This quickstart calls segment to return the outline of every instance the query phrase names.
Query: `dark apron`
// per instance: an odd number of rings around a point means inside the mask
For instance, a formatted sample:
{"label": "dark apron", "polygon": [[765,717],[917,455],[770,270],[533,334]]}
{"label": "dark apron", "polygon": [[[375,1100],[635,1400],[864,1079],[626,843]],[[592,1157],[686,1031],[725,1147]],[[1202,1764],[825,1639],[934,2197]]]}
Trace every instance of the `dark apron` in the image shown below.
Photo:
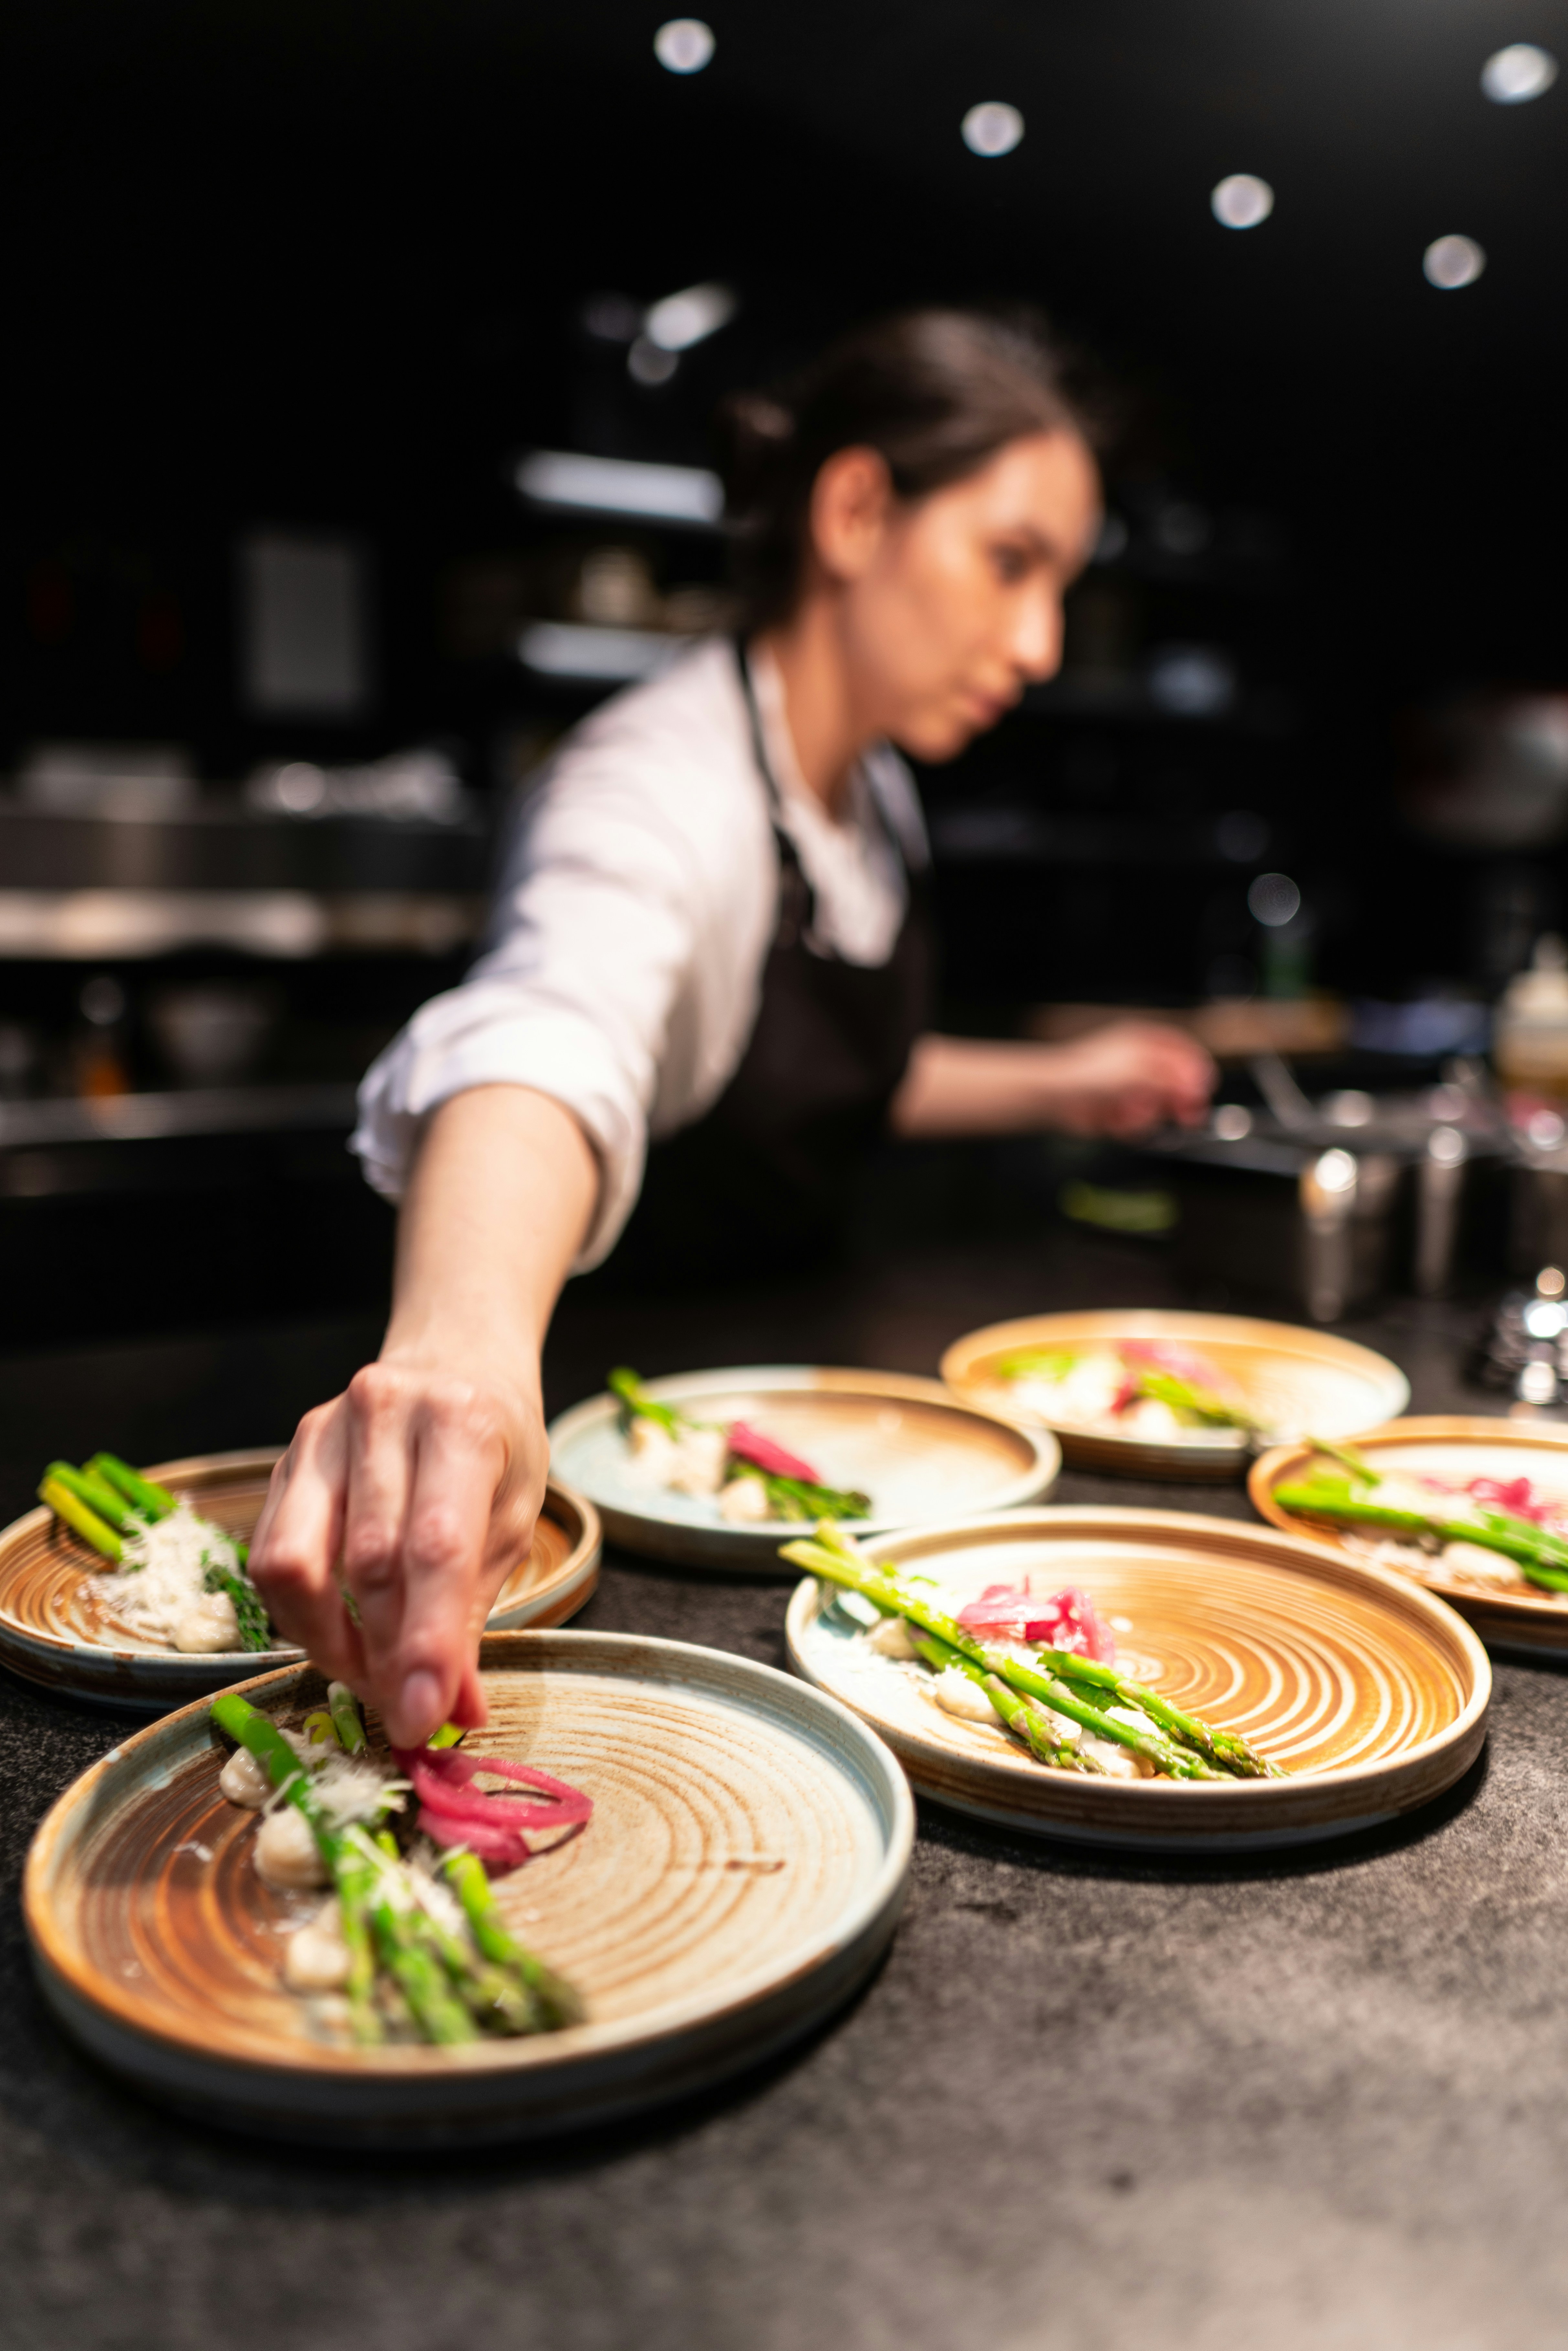
{"label": "dark apron", "polygon": [[904,1073],[914,1042],[928,1025],[932,950],[924,878],[906,870],[907,911],[888,962],[875,967],[850,964],[808,946],[815,913],[813,893],[787,830],[744,654],[737,648],[758,768],[768,797],[780,869],[779,922],[764,968],[758,1013],[741,1062],[718,1100],[698,1122],[651,1148],[640,1201],[605,1270],[642,1281],[744,1279],[750,1270],[778,1270],[826,1254],[838,1236],[855,1172],[884,1131],[888,1108]]}

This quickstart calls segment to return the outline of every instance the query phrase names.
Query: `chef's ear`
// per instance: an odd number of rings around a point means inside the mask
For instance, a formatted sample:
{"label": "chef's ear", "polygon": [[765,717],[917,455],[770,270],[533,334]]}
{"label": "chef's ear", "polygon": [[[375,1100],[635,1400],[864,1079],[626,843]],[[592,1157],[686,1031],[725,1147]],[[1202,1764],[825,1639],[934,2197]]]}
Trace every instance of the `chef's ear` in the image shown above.
{"label": "chef's ear", "polygon": [[835,452],[821,467],[813,484],[810,513],[810,547],[813,557],[831,580],[846,583],[862,577],[880,548],[895,497],[885,458],[873,447],[854,445]]}

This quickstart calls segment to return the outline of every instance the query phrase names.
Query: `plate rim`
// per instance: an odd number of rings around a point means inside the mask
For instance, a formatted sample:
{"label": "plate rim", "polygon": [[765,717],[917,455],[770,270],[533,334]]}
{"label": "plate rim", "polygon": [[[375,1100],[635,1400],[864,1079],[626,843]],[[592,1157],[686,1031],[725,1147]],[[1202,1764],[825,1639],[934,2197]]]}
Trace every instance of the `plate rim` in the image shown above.
{"label": "plate rim", "polygon": [[[47,1524],[53,1512],[40,1502],[0,1529],[0,1664],[10,1663],[8,1653],[26,1646],[64,1668],[77,1663],[85,1668],[135,1663],[151,1669],[188,1666],[193,1670],[285,1667],[302,1659],[306,1651],[295,1645],[257,1652],[205,1652],[194,1655],[154,1648],[126,1648],[98,1642],[68,1640],[22,1624],[10,1614],[5,1593],[5,1552],[12,1541]],[[552,1601],[582,1604],[591,1593],[602,1552],[603,1531],[598,1510],[585,1494],[552,1475],[548,1479],[540,1513],[544,1516],[552,1494],[578,1516],[579,1531],[548,1591]],[[173,1458],[149,1466],[141,1473],[158,1483],[177,1476],[269,1471],[287,1448],[279,1445]],[[510,1608],[486,1619],[486,1628],[497,1632],[528,1628],[509,1622]],[[112,1701],[131,1709],[147,1699],[130,1688]],[[79,1697],[63,1675],[55,1687]]]}
{"label": "plate rim", "polygon": [[[1551,1429],[1485,1416],[1430,1415],[1396,1417],[1344,1438],[1357,1448],[1380,1443],[1443,1442],[1510,1442],[1563,1455],[1568,1467],[1568,1428]],[[1568,1646],[1568,1612],[1527,1593],[1440,1590],[1429,1583],[1414,1584],[1457,1613],[1471,1604],[1478,1612],[1501,1611],[1505,1617],[1518,1617],[1521,1634],[1534,1625],[1549,1625],[1562,1633],[1562,1646]],[[1247,1481],[1249,1499],[1261,1518],[1281,1531],[1294,1537],[1301,1523],[1274,1502],[1273,1489],[1291,1464],[1304,1458],[1311,1450],[1305,1440],[1295,1440],[1261,1454],[1252,1465]],[[1323,1547],[1348,1557],[1333,1541],[1324,1539]]]}
{"label": "plate rim", "polygon": [[[110,1779],[141,1743],[177,1739],[191,1718],[209,1713],[212,1698],[204,1695],[120,1740],[57,1796],[30,1839],[22,1875],[21,1907],[30,1957],[40,1978],[131,2039],[256,2085],[288,2078],[381,2089],[555,2074],[576,2060],[589,2064],[642,2044],[658,2045],[700,2025],[718,2025],[830,1963],[886,1919],[891,1935],[906,1890],[916,1822],[909,1782],[895,1755],[873,1728],[830,1693],[739,1654],[648,1635],[545,1628],[486,1634],[480,1668],[492,1644],[504,1645],[519,1665],[541,1645],[559,1644],[583,1659],[577,1671],[613,1670],[596,1659],[600,1651],[653,1653],[673,1662],[695,1658],[787,1692],[784,1715],[805,1696],[836,1720],[841,1740],[867,1750],[863,1792],[877,1810],[876,1782],[885,1796],[884,1848],[871,1884],[860,1891],[830,1942],[824,1938],[781,1973],[777,1964],[750,1971],[717,2004],[696,1994],[638,2019],[504,2042],[476,2043],[471,2053],[410,2045],[374,2053],[315,2043],[272,2055],[213,2049],[193,2026],[148,2019],[129,1992],[77,1958],[53,1913],[47,1876],[78,1815],[98,1805]],[[234,1687],[254,1702],[318,1673],[302,1656]],[[541,1658],[539,1669],[573,1670],[564,1661]]]}
{"label": "plate rim", "polygon": [[[660,1375],[643,1384],[658,1401],[768,1384],[786,1392],[869,1395],[940,1406],[1002,1428],[1031,1447],[1034,1461],[987,1509],[990,1510],[1033,1506],[1052,1489],[1061,1469],[1061,1448],[1054,1432],[1040,1424],[957,1395],[938,1377],[835,1365],[794,1364],[743,1365]],[[633,1551],[640,1548],[633,1530],[650,1525],[671,1538],[654,1556],[680,1559],[694,1544],[702,1555],[685,1562],[700,1572],[745,1565],[785,1578],[793,1572],[777,1562],[778,1544],[800,1531],[797,1521],[771,1520],[754,1525],[699,1524],[624,1510],[621,1505],[591,1495],[610,1536]],[[547,1426],[553,1473],[559,1448],[612,1416],[622,1407],[612,1391],[603,1388],[557,1415]],[[866,1534],[897,1531],[914,1521],[876,1518],[854,1523]]]}
{"label": "plate rim", "polygon": [[[1130,1307],[1051,1310],[982,1326],[960,1335],[945,1348],[938,1366],[943,1383],[967,1401],[977,1402],[977,1383],[966,1364],[975,1353],[993,1353],[1012,1342],[1021,1342],[1052,1323],[1103,1324],[1106,1337],[1117,1331],[1128,1337],[1190,1336],[1200,1345],[1206,1332],[1212,1343],[1275,1345],[1278,1353],[1305,1352],[1276,1346],[1280,1335],[1295,1336],[1359,1362],[1383,1378],[1392,1405],[1396,1383],[1404,1390],[1394,1408],[1402,1411],[1410,1395],[1409,1381],[1402,1367],[1370,1347],[1330,1331],[1264,1318],[1176,1308]],[[1085,1424],[1038,1419],[1070,1444],[1139,1455],[1158,1466],[1187,1468],[1208,1462],[1228,1474],[1246,1458],[1249,1442],[1242,1431],[1232,1441],[1195,1446],[1092,1428]],[[1202,1326],[1195,1332],[1171,1331],[1172,1324]]]}
{"label": "plate rim", "polygon": [[[1118,1801],[1134,1800],[1152,1813],[1176,1805],[1195,1823],[1226,1807],[1256,1810],[1260,1802],[1279,1801],[1308,1783],[1351,1787],[1383,1777],[1393,1768],[1413,1769],[1484,1731],[1492,1695],[1491,1660],[1473,1628],[1440,1596],[1391,1570],[1357,1561],[1336,1547],[1247,1520],[1112,1503],[1063,1506],[953,1521],[948,1532],[969,1534],[995,1530],[1016,1538],[1037,1518],[1070,1532],[1075,1526],[1103,1528],[1107,1518],[1124,1521],[1131,1533],[1253,1535],[1304,1556],[1304,1564],[1332,1565],[1338,1575],[1379,1586],[1404,1610],[1432,1619],[1434,1628],[1468,1656],[1472,1676],[1472,1688],[1457,1719],[1444,1729],[1391,1757],[1273,1781],[1254,1780],[1181,1785],[1159,1781],[1113,1782]],[[823,1687],[804,1660],[800,1639],[817,1582],[807,1573],[791,1594],[786,1616],[786,1643],[793,1668],[815,1687]],[[889,1740],[949,1763],[954,1752],[938,1742],[897,1729]],[[1030,1824],[1051,1834],[1049,1819],[1031,1819]],[[919,1530],[920,1539],[940,1539],[942,1531]],[[903,1529],[884,1539],[891,1541],[917,1531]],[[874,1555],[878,1543],[867,1541],[863,1548]],[[983,1769],[985,1758],[965,1758]],[[957,1799],[945,1796],[935,1800],[957,1805]]]}

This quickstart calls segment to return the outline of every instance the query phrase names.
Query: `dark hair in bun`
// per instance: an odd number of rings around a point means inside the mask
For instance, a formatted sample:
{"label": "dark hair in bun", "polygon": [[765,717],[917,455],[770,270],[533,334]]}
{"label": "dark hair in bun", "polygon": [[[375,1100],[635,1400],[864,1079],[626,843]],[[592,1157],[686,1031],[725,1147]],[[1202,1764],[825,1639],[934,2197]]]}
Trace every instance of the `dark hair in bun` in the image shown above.
{"label": "dark hair in bun", "polygon": [[1092,444],[1099,437],[1084,406],[1068,386],[1071,360],[1036,317],[924,308],[874,320],[845,335],[778,394],[736,394],[720,412],[727,448],[724,471],[735,568],[751,627],[786,617],[800,594],[812,488],[822,464],[841,448],[868,445],[883,455],[897,496],[912,501],[973,474],[1014,439],[1043,432],[1071,431]]}

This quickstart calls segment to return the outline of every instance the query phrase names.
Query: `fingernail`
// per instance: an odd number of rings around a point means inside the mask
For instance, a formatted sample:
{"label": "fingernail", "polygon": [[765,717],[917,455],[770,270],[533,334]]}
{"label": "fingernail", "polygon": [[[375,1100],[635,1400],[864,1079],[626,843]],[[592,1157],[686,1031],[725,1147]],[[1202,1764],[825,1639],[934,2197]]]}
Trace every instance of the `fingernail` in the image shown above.
{"label": "fingernail", "polygon": [[441,1708],[440,1686],[434,1675],[427,1669],[415,1669],[405,1678],[401,1694],[400,1709],[405,1728],[411,1735],[411,1742],[426,1739],[439,1725]]}

